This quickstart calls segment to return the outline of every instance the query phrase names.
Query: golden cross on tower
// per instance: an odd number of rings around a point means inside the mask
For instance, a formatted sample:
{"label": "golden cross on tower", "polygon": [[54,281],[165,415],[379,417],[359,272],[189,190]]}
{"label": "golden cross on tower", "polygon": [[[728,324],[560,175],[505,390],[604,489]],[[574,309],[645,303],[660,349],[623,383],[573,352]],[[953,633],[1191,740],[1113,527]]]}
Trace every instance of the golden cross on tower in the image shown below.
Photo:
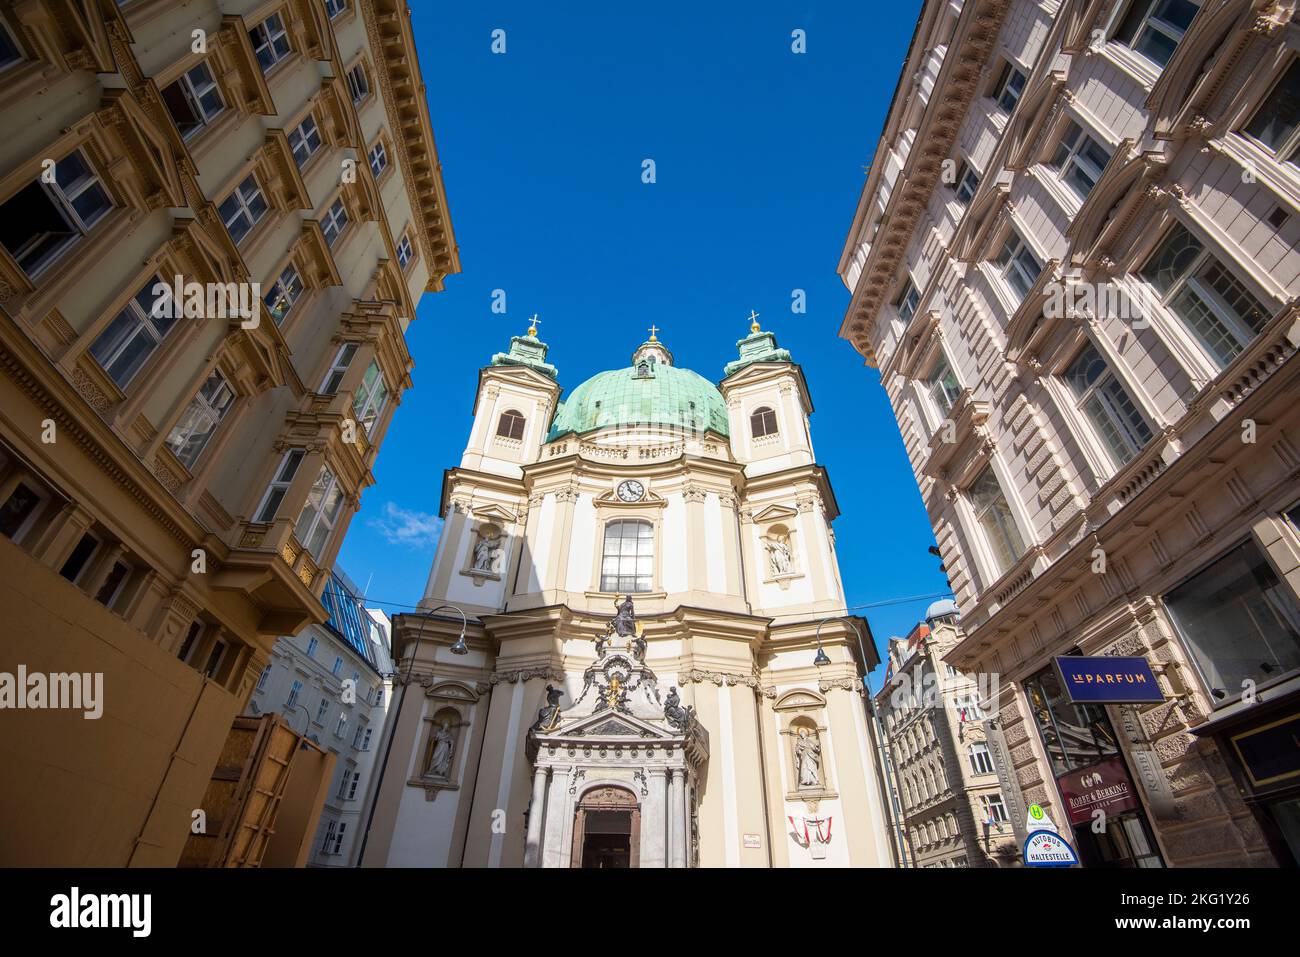
{"label": "golden cross on tower", "polygon": [[654,342],[657,341],[657,335],[658,327],[652,324],[649,328],[650,336],[648,341]]}
{"label": "golden cross on tower", "polygon": [[751,315],[748,317],[751,323],[751,333],[757,333],[761,330],[757,319],[760,314],[751,309]]}
{"label": "golden cross on tower", "polygon": [[535,337],[538,331],[537,326],[540,322],[535,313],[534,315],[530,317],[530,325],[527,331],[527,336]]}

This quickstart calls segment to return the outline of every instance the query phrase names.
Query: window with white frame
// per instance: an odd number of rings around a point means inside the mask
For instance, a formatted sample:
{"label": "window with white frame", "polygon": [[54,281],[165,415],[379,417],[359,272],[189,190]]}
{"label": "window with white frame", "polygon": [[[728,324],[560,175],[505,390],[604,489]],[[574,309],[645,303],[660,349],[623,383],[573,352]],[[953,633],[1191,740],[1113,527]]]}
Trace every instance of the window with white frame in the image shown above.
{"label": "window with white frame", "polygon": [[266,214],[269,207],[255,175],[249,174],[219,206],[219,213],[232,239],[236,244],[240,243]]}
{"label": "window with white frame", "polygon": [[332,248],[339,237],[348,224],[348,216],[341,198],[335,200],[321,220],[320,225],[328,245]]}
{"label": "window with white frame", "polygon": [[319,703],[316,715],[314,720],[317,725],[323,725],[329,713],[330,705],[329,700],[323,697]]}
{"label": "window with white frame", "polygon": [[331,395],[336,393],[348,368],[358,348],[358,343],[349,342],[342,345],[336,355],[322,382],[319,393],[325,395]]}
{"label": "window with white frame", "polygon": [[1002,109],[1009,113],[1013,111],[1023,91],[1027,78],[1024,72],[1010,62],[1006,62],[993,89],[993,98]]}
{"label": "window with white frame", "polygon": [[1117,466],[1121,466],[1132,460],[1151,439],[1153,434],[1143,415],[1097,349],[1089,342],[1066,370],[1065,379],[1078,401],[1078,409],[1091,424]]}
{"label": "window with white frame", "polygon": [[388,168],[388,159],[385,147],[383,142],[379,141],[369,148],[368,155],[368,159],[373,176],[378,179],[383,172]]}
{"label": "window with white frame", "polygon": [[1230,363],[1255,337],[1271,317],[1268,308],[1207,249],[1202,242],[1181,224],[1176,224],[1140,271],[1140,275],[1156,289],[1162,300],[1190,331],[1221,368]]}
{"label": "window with white frame", "polygon": [[313,116],[308,114],[303,121],[289,133],[288,140],[297,165],[301,169],[306,165],[308,160],[321,148],[322,142],[320,133]]}
{"label": "window with white frame", "polygon": [[317,638],[311,636],[307,646],[306,653],[309,658],[314,658],[315,651],[319,643]]}
{"label": "window with white frame", "polygon": [[905,324],[909,322],[919,306],[919,293],[913,282],[909,279],[906,283],[901,294],[895,303],[900,318]]}
{"label": "window with white frame", "polygon": [[978,188],[980,180],[979,174],[975,170],[964,158],[957,167],[952,187],[959,201],[964,205],[968,204],[974,196]]}
{"label": "window with white frame", "polygon": [[10,30],[8,23],[0,17],[0,72],[13,65],[22,61],[24,57],[21,49]]}
{"label": "window with white frame", "polygon": [[982,742],[976,742],[969,747],[968,752],[972,773],[977,775],[993,773],[994,768],[990,752],[986,744]]}
{"label": "window with white frame", "polygon": [[[323,465],[309,493],[295,528],[295,536],[313,557],[319,560],[336,525],[344,502],[344,493],[333,472],[328,465]],[[341,664],[340,659],[336,664],[335,675]]]}
{"label": "window with white frame", "polygon": [[954,406],[961,393],[961,388],[945,356],[941,354],[926,380],[927,391],[940,418],[945,418]]}
{"label": "window with white frame", "polygon": [[209,67],[205,62],[200,62],[161,91],[161,97],[183,138],[188,139],[212,123],[226,109],[224,99]]}
{"label": "window with white frame", "polygon": [[114,605],[124,592],[132,570],[130,565],[123,561],[115,561],[108,574],[94,597],[95,601],[114,611]]}
{"label": "window with white frame", "polygon": [[337,737],[343,737],[348,723],[348,715],[341,712],[333,734]]}
{"label": "window with white frame", "polygon": [[359,771],[354,771],[352,777],[345,800],[355,800],[362,775]]}
{"label": "window with white frame", "polygon": [[1111,157],[1110,151],[1088,134],[1073,120],[1068,120],[1064,134],[1048,165],[1081,199],[1085,199],[1099,179]]}
{"label": "window with white frame", "polygon": [[354,105],[359,105],[366,99],[370,92],[369,82],[367,74],[363,64],[359,63],[346,72],[346,80]]}
{"label": "window with white frame", "polygon": [[1000,793],[992,795],[982,795],[980,799],[985,822],[992,824],[1008,823],[1009,819]]}
{"label": "window with white frame", "polygon": [[1160,67],[1164,67],[1169,61],[1191,22],[1201,5],[1201,0],[1132,0],[1113,38]]}
{"label": "window with white frame", "polygon": [[339,786],[337,792],[337,797],[341,799],[344,798],[348,790],[349,781],[354,772],[350,769],[345,768],[341,776]]}
{"label": "window with white frame", "polygon": [[324,838],[321,849],[321,855],[337,855],[340,851],[343,832],[347,825],[331,819],[327,824]]}
{"label": "window with white frame", "polygon": [[291,709],[296,707],[303,686],[301,680],[295,680],[292,685],[290,692],[285,702],[285,709]]}
{"label": "window with white frame", "polygon": [[968,496],[977,520],[991,549],[999,575],[1007,571],[1024,553],[1024,545],[1007,499],[990,464],[984,468],[968,489]]}
{"label": "window with white frame", "polygon": [[398,244],[396,250],[400,265],[404,269],[409,265],[414,256],[413,246],[408,235],[403,234]]}
{"label": "window with white frame", "polygon": [[272,665],[268,664],[264,668],[257,684],[257,691],[263,691],[273,669]]}
{"label": "window with white frame", "polygon": [[303,292],[304,286],[300,274],[291,262],[274,281],[264,297],[264,304],[274,323],[279,327]]}
{"label": "window with white frame", "polygon": [[1179,633],[1211,691],[1216,706],[1241,697],[1245,689],[1300,670],[1300,604],[1290,586],[1279,575],[1252,537],[1168,592],[1163,600]]}
{"label": "window with white frame", "polygon": [[235,394],[225,377],[219,370],[213,370],[172,429],[166,441],[168,446],[180,461],[189,469],[193,466],[235,400]]}
{"label": "window with white frame", "polygon": [[385,409],[389,393],[378,365],[376,361],[372,361],[363,375],[363,379],[355,394],[353,402],[353,411],[357,421],[363,425],[368,436],[372,433],[379,417]]}
{"label": "window with white frame", "polygon": [[290,54],[291,46],[282,18],[279,13],[274,13],[249,31],[249,38],[256,57],[264,74]]}
{"label": "window with white frame", "polygon": [[1023,299],[1035,285],[1042,271],[1042,265],[1020,236],[1015,230],[1011,229],[995,261],[1008,285],[1014,290],[1019,299]]}
{"label": "window with white frame", "polygon": [[54,164],[53,182],[44,182],[44,174],[25,186],[0,206],[0,241],[13,257],[19,267],[30,276],[34,276],[90,231],[112,208],[111,197],[82,150],[75,150]]}
{"label": "window with white frame", "polygon": [[326,11],[330,19],[335,19],[348,9],[348,0],[325,0],[325,5]]}
{"label": "window with white frame", "polygon": [[654,567],[653,563],[654,533],[652,524],[646,520],[614,520],[605,525],[601,573],[601,591],[627,594],[652,591]]}
{"label": "window with white frame", "polygon": [[982,720],[986,717],[976,697],[970,694],[964,694],[955,698],[954,707],[959,723],[971,723]]}
{"label": "window with white frame", "polygon": [[305,456],[305,451],[301,449],[291,449],[285,452],[259,507],[255,512],[254,523],[269,523],[275,519],[279,507],[288,491],[293,479]]}
{"label": "window with white frame", "polygon": [[134,377],[175,325],[175,319],[157,307],[158,300],[153,293],[154,286],[162,281],[155,276],[130,300],[91,345],[89,353],[119,387],[123,388]]}
{"label": "window with white frame", "polygon": [[1280,160],[1300,166],[1300,59],[1293,59],[1289,67],[1244,128],[1246,133],[1276,155]]}

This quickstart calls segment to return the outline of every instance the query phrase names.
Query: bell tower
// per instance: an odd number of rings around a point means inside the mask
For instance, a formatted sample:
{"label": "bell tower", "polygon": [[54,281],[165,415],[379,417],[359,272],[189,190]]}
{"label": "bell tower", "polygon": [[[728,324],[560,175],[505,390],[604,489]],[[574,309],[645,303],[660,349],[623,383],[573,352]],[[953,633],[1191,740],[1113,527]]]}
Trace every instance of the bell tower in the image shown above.
{"label": "bell tower", "polygon": [[779,347],[774,334],[760,329],[756,313],[751,313],[751,333],[737,343],[739,358],[726,365],[719,388],[727,403],[733,455],[747,465],[746,472],[751,476],[814,463],[808,418],[813,408],[801,369],[793,360],[789,351]]}

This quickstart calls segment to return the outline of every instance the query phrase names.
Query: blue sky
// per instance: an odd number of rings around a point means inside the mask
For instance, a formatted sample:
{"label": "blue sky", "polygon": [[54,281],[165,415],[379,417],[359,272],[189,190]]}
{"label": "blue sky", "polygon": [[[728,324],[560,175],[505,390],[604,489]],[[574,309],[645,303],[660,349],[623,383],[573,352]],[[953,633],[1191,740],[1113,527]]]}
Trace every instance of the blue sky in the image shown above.
{"label": "blue sky", "polygon": [[[566,391],[599,371],[623,365],[653,322],[680,364],[718,381],[753,308],[803,367],[816,408],[812,423],[817,457],[828,469],[842,512],[834,527],[850,606],[945,591],[931,532],[878,376],[836,333],[849,297],[834,270],[920,8],[918,0],[895,3],[436,4],[414,0],[413,21],[463,272],[448,279],[446,292],[426,295],[408,334],[416,387],[405,393],[340,556],[342,567],[390,614],[419,601],[434,552],[442,471],[458,462],[469,428],[477,371],[537,314]],[[867,610],[877,641],[911,628],[927,601]],[[491,312],[493,289],[506,292],[507,314]],[[806,30],[806,54],[791,52],[793,30]],[[806,291],[807,313],[791,312],[794,289]],[[505,30],[506,54],[491,53],[492,32]],[[655,160],[656,183],[641,182],[644,159]]]}

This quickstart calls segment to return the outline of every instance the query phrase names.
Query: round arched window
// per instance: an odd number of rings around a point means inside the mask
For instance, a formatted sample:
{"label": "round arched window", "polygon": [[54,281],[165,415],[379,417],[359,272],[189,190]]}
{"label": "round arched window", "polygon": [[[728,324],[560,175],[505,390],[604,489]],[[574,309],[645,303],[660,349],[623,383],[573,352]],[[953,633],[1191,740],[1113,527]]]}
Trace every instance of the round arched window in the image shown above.
{"label": "round arched window", "polygon": [[503,437],[522,440],[526,421],[522,414],[514,410],[508,410],[500,415],[496,435]]}

